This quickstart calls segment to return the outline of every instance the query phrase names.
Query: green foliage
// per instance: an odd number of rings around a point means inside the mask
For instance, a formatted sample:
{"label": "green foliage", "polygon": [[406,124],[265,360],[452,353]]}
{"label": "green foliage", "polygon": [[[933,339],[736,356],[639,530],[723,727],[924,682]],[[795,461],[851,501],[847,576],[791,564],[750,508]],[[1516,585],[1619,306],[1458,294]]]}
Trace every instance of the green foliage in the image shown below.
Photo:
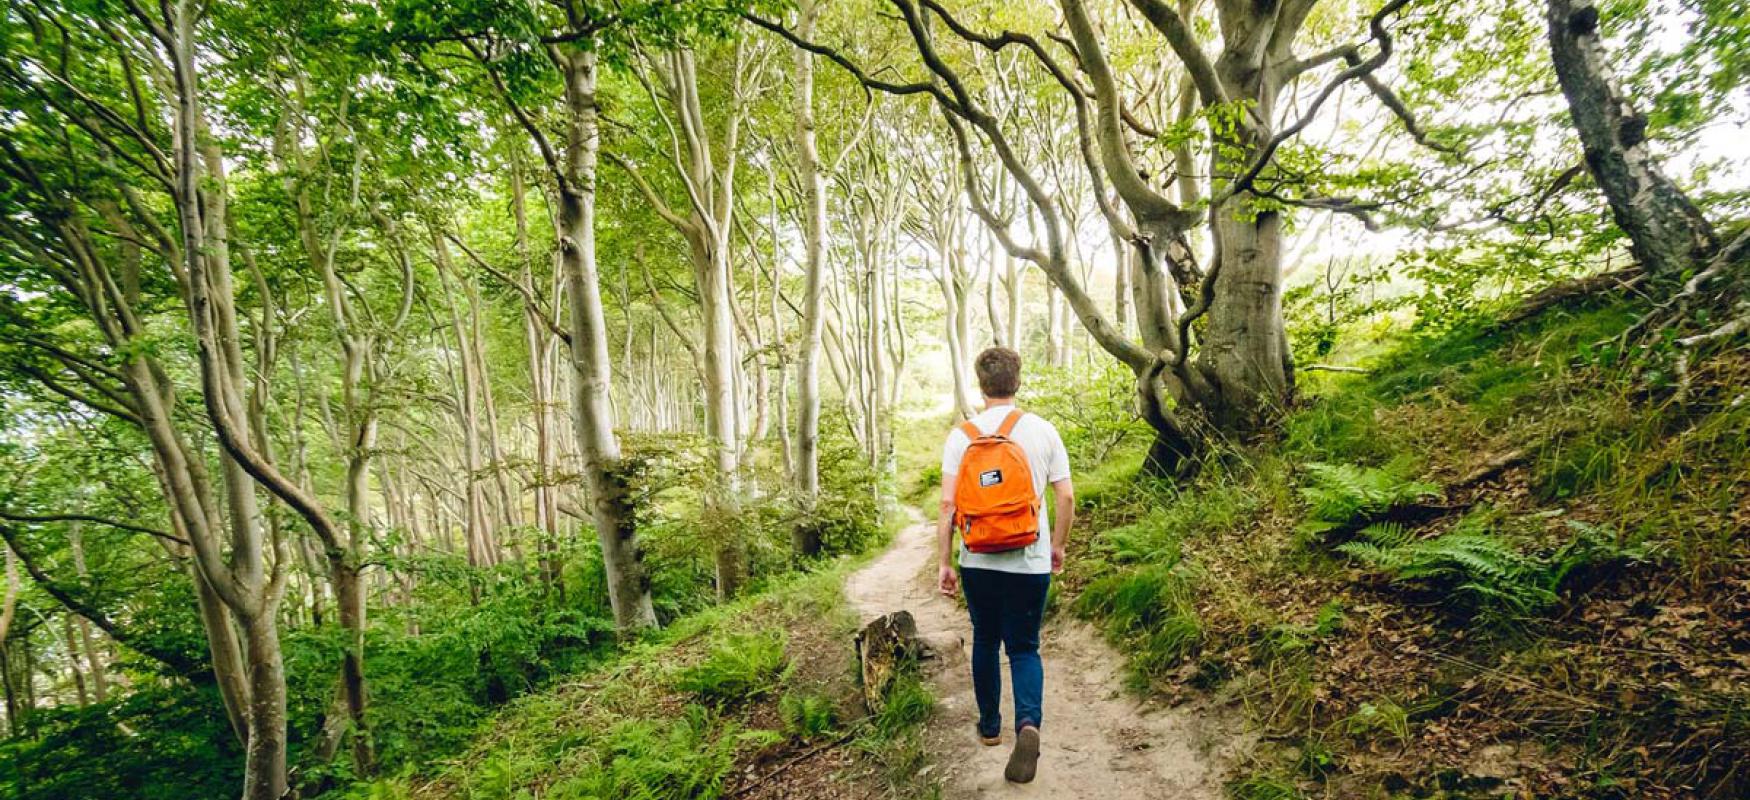
{"label": "green foliage", "polygon": [[713,642],[706,658],[695,664],[683,668],[675,674],[673,684],[677,689],[695,695],[703,701],[718,705],[734,704],[758,697],[774,689],[788,664],[785,654],[786,637],[781,630],[765,630],[745,633],[732,633]]}
{"label": "green foliage", "polygon": [[1204,632],[1193,598],[1191,583],[1174,565],[1155,563],[1105,576],[1089,584],[1076,601],[1075,610],[1082,615],[1103,619],[1108,635],[1122,642],[1131,654],[1131,666],[1136,677],[1145,682],[1161,677],[1195,652],[1203,640]]}
{"label": "green foliage", "polygon": [[1554,602],[1555,596],[1542,582],[1537,562],[1516,550],[1491,529],[1481,516],[1473,515],[1446,533],[1427,539],[1418,539],[1404,526],[1392,524],[1371,525],[1362,531],[1358,539],[1338,545],[1338,550],[1389,575],[1393,581],[1417,584],[1449,590],[1475,608],[1493,607],[1512,615],[1531,614]]}
{"label": "green foliage", "polygon": [[1574,520],[1566,521],[1572,537],[1545,557],[1525,554],[1503,539],[1485,512],[1464,517],[1451,531],[1421,540],[1401,525],[1379,524],[1364,529],[1357,540],[1338,545],[1340,551],[1388,575],[1395,582],[1419,585],[1453,593],[1466,606],[1508,618],[1532,615],[1555,603],[1565,582],[1577,574],[1607,569],[1621,564],[1647,561],[1655,550],[1644,542],[1622,542],[1610,529]]}
{"label": "green foliage", "polygon": [[32,718],[36,726],[34,735],[0,739],[0,798],[7,800],[65,800],[69,798],[138,798],[142,800],[178,800],[234,796],[241,777],[242,749],[231,732],[214,688],[154,682],[110,701],[83,707],[40,708]]}
{"label": "green foliage", "polygon": [[902,670],[889,686],[885,705],[873,721],[873,729],[878,737],[891,739],[915,728],[925,722],[935,710],[935,698],[913,669]]}
{"label": "green foliage", "polygon": [[[601,734],[598,747],[585,749],[582,763],[574,764],[570,775],[554,783],[542,796],[556,800],[689,800],[719,797],[739,751],[769,745],[778,739],[774,732],[744,729],[703,706],[689,705],[680,719],[635,719],[622,721]],[[492,794],[481,796],[483,800],[513,796]]]}
{"label": "green foliage", "polygon": [[1181,533],[1169,525],[1166,513],[1156,512],[1138,521],[1104,530],[1092,544],[1093,551],[1118,564],[1130,564],[1160,562],[1171,564],[1179,561],[1181,553]]}
{"label": "green foliage", "polygon": [[1084,359],[1073,366],[1044,368],[1030,373],[1022,388],[1020,404],[1049,421],[1056,427],[1073,464],[1090,465],[1103,463],[1120,447],[1128,442],[1146,441],[1151,433],[1135,412],[1136,380],[1129,368],[1111,358]]}
{"label": "green foliage", "polygon": [[1664,549],[1659,543],[1641,537],[1625,537],[1618,529],[1568,518],[1563,524],[1573,536],[1553,551],[1544,561],[1543,582],[1552,592],[1606,577],[1611,570],[1627,565],[1655,562],[1663,558]]}
{"label": "green foliage", "polygon": [[1379,698],[1373,701],[1362,703],[1356,711],[1338,723],[1338,728],[1348,735],[1357,738],[1371,739],[1380,734],[1389,735],[1400,743],[1407,742],[1409,737],[1409,716],[1404,707],[1388,698]]}
{"label": "green foliage", "polygon": [[1335,599],[1320,607],[1311,626],[1286,623],[1279,623],[1266,629],[1260,641],[1261,653],[1266,660],[1283,659],[1307,652],[1315,642],[1330,636],[1342,628],[1345,618],[1343,602]]}
{"label": "green foliage", "polygon": [[939,797],[939,788],[926,768],[932,761],[922,726],[935,711],[935,699],[913,668],[900,670],[889,686],[885,708],[870,721],[867,730],[854,741],[854,746],[880,765],[886,780],[897,796]]}
{"label": "green foliage", "polygon": [[804,740],[817,738],[834,730],[837,721],[835,708],[831,699],[818,694],[806,693],[800,694],[792,692],[784,695],[779,699],[778,709],[787,735]]}
{"label": "green foliage", "polygon": [[825,416],[820,443],[820,475],[822,494],[809,521],[820,536],[823,557],[863,552],[883,541],[882,512],[878,499],[884,491],[885,476],[870,466],[866,458],[847,432],[849,428],[836,411]]}
{"label": "green foliage", "polygon": [[1299,490],[1309,507],[1309,519],[1303,526],[1304,531],[1315,533],[1347,523],[1357,518],[1379,514],[1401,505],[1439,496],[1440,488],[1435,484],[1407,479],[1388,469],[1362,467],[1346,464],[1309,463],[1304,466],[1310,481]]}
{"label": "green foliage", "polygon": [[1228,784],[1227,791],[1234,800],[1299,800],[1306,796],[1297,788],[1292,780],[1267,773],[1261,773],[1248,776]]}

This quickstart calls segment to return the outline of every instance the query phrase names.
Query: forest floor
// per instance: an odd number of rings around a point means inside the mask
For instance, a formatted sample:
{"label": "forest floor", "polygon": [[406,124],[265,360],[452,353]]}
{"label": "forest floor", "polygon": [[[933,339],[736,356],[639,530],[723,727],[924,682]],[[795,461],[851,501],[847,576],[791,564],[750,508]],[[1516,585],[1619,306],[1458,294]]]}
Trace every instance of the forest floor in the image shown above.
{"label": "forest floor", "polygon": [[[886,552],[848,578],[844,592],[863,622],[900,609],[913,613],[921,639],[948,643],[930,671],[938,705],[926,728],[927,754],[946,798],[1019,797],[1082,798],[1220,798],[1227,769],[1250,746],[1236,715],[1216,704],[1190,703],[1172,708],[1141,702],[1122,687],[1125,658],[1114,651],[1090,624],[1052,613],[1041,635],[1045,671],[1044,721],[1039,776],[1029,785],[1007,784],[1002,775],[1014,733],[1005,730],[1003,747],[985,747],[974,739],[975,703],[967,670],[970,642],[969,624],[963,607],[935,591],[933,563],[934,531],[928,522],[918,522],[899,533]],[[1013,715],[1005,661],[1004,717]]]}

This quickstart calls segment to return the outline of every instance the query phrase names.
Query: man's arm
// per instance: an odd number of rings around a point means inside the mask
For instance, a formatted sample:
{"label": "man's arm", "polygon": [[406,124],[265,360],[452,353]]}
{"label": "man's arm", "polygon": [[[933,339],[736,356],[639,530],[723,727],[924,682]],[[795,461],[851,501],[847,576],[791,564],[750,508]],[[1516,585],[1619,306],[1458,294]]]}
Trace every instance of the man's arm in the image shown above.
{"label": "man's arm", "polygon": [[939,588],[943,595],[952,597],[957,593],[958,583],[958,575],[954,570],[951,556],[953,540],[952,524],[956,508],[954,501],[954,483],[956,475],[944,472],[940,489],[940,500],[936,539],[936,546],[939,563]]}
{"label": "man's arm", "polygon": [[1067,539],[1075,516],[1073,485],[1068,477],[1051,483],[1053,492],[1054,520],[1052,535],[1052,568],[1054,573],[1062,571],[1064,562]]}

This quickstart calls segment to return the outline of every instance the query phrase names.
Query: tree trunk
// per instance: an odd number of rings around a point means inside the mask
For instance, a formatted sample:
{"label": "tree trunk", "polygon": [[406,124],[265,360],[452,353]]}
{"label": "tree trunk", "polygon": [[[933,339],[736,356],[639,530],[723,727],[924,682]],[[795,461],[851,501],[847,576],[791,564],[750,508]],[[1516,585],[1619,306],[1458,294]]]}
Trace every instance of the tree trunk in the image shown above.
{"label": "tree trunk", "polygon": [[[1244,436],[1269,426],[1287,404],[1290,382],[1282,301],[1283,214],[1279,211],[1253,209],[1247,192],[1216,205],[1209,214],[1215,261],[1206,280],[1213,282],[1207,326],[1198,356],[1198,366],[1213,385],[1213,396],[1203,398],[1204,411],[1219,430]],[[1257,108],[1259,120],[1274,120],[1280,85],[1273,70],[1262,68],[1263,55],[1248,56],[1229,48],[1214,68],[1230,98],[1245,98]],[[1242,174],[1254,161],[1270,133],[1266,126],[1242,125],[1227,134],[1210,155],[1211,174],[1218,177],[1213,191],[1220,195],[1230,177]],[[1249,30],[1268,25],[1267,16],[1246,21]]]}
{"label": "tree trunk", "polygon": [[[826,205],[825,190],[817,144],[813,99],[813,55],[799,48],[793,52],[794,111],[797,158],[797,179],[801,186],[804,287],[803,292],[800,350],[797,363],[797,424],[794,447],[797,496],[802,506],[802,521],[792,529],[792,548],[796,555],[806,557],[818,554],[821,544],[817,529],[811,521],[819,495],[819,448],[821,408],[819,364],[822,353],[824,318],[822,279],[826,233]],[[814,0],[800,0],[797,30],[805,37],[813,33],[818,8]]]}
{"label": "tree trunk", "polygon": [[[78,616],[77,623],[80,641],[87,663],[87,671],[91,678],[94,699],[99,703],[106,702],[108,687],[107,668],[103,656],[101,643],[93,632],[90,621],[82,616]],[[68,528],[69,543],[76,573],[82,580],[88,575],[82,543],[81,523],[75,522]]]}
{"label": "tree trunk", "polygon": [[1720,245],[1712,226],[1684,193],[1661,172],[1646,141],[1647,118],[1637,113],[1615,82],[1599,32],[1599,13],[1590,0],[1547,0],[1547,20],[1554,67],[1585,155],[1587,169],[1607,199],[1617,225],[1629,236],[1633,254],[1645,270],[1658,276],[1675,276],[1708,260]]}
{"label": "tree trunk", "polygon": [[[554,489],[555,458],[552,428],[552,380],[545,357],[549,335],[540,319],[541,309],[525,306],[523,315],[525,344],[531,379],[531,395],[535,442],[534,486],[535,522],[540,538],[537,549],[541,556],[541,572],[545,585],[563,599],[565,595],[558,555],[559,543],[557,495]],[[535,286],[530,250],[525,201],[526,190],[520,159],[513,159],[511,171],[511,201],[515,226],[515,248],[522,265],[521,278],[525,286]],[[629,350],[632,337],[628,330],[627,345]]]}
{"label": "tree trunk", "polygon": [[275,614],[269,613],[259,617],[241,619],[246,659],[251,665],[249,673],[250,701],[248,714],[243,797],[247,800],[280,800],[287,795],[286,758],[287,703],[285,678]]}
{"label": "tree trunk", "polygon": [[1282,311],[1280,267],[1283,219],[1278,211],[1248,212],[1240,219],[1226,206],[1212,214],[1212,231],[1217,241],[1218,275],[1198,362],[1216,386],[1217,397],[1206,406],[1213,423],[1222,430],[1244,434],[1263,429],[1278,415],[1287,401],[1289,382]]}
{"label": "tree trunk", "polygon": [[1007,339],[1011,346],[1019,353],[1023,347],[1022,274],[1018,260],[1004,252],[1003,257],[1006,270],[1005,287],[1007,302]]}
{"label": "tree trunk", "polygon": [[[735,381],[737,370],[736,342],[729,306],[729,266],[722,248],[699,237],[692,244],[695,278],[704,325],[704,381],[706,434],[711,443],[719,482],[708,502],[720,513],[732,516],[739,512],[739,443]],[[737,539],[717,543],[715,558],[718,596],[721,600],[734,596],[745,579],[745,559],[742,554],[743,544]]]}
{"label": "tree trunk", "polygon": [[936,238],[936,248],[940,264],[937,278],[943,295],[945,335],[953,378],[955,410],[962,417],[972,417],[974,406],[972,383],[969,375],[971,356],[967,351],[969,344],[963,334],[968,327],[964,321],[965,305],[960,279],[961,268],[957,262],[959,243],[953,240],[954,232],[942,231]]}
{"label": "tree trunk", "polygon": [[1115,308],[1114,325],[1122,335],[1131,336],[1131,322],[1134,316],[1134,298],[1131,286],[1133,249],[1114,234],[1112,241],[1114,257],[1115,291],[1114,304]]}
{"label": "tree trunk", "polygon": [[70,681],[74,685],[77,704],[82,707],[90,704],[86,678],[80,667],[81,653],[75,634],[73,615],[69,613],[62,616],[63,639],[67,652],[67,665]]}
{"label": "tree trunk", "polygon": [[1063,348],[1066,338],[1063,328],[1062,301],[1061,295],[1055,286],[1047,286],[1046,352],[1046,363],[1054,367],[1063,365],[1062,358]]}
{"label": "tree trunk", "polygon": [[597,66],[595,51],[581,49],[562,53],[554,58],[565,83],[566,135],[563,172],[559,182],[559,258],[566,291],[571,339],[573,422],[606,575],[609,598],[619,632],[625,634],[657,625],[649,588],[637,541],[633,497],[621,457],[610,399],[611,388],[610,353],[597,269],[594,224],[599,137],[598,108],[596,104]]}
{"label": "tree trunk", "polygon": [[468,558],[471,566],[488,567],[495,565],[497,553],[485,489],[480,483],[484,464],[481,454],[480,417],[479,411],[480,378],[476,371],[477,361],[472,355],[472,340],[458,310],[459,303],[450,287],[450,280],[455,270],[449,255],[448,245],[441,233],[434,228],[431,233],[434,260],[443,287],[452,335],[455,339],[460,381],[455,385],[457,419],[460,431],[466,487]]}
{"label": "tree trunk", "polygon": [[6,642],[16,613],[16,603],[21,587],[15,555],[9,545],[5,549],[4,558],[5,588],[3,598],[0,598],[0,680],[4,689],[9,735],[19,736],[19,708],[13,689]]}

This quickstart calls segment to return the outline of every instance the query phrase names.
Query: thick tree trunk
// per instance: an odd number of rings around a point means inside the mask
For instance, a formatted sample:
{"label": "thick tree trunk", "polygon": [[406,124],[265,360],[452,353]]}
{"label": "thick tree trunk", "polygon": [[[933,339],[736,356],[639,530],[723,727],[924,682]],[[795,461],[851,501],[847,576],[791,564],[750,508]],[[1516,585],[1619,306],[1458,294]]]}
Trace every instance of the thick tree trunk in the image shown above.
{"label": "thick tree trunk", "polygon": [[[1219,204],[1207,215],[1214,244],[1214,263],[1206,280],[1213,282],[1205,332],[1198,355],[1198,368],[1213,386],[1200,398],[1207,417],[1221,431],[1246,435],[1270,426],[1287,403],[1291,382],[1282,307],[1283,214],[1277,210],[1261,211],[1251,208],[1247,192]],[[1243,24],[1246,33],[1224,52],[1215,69],[1229,98],[1244,98],[1253,104],[1262,120],[1273,120],[1281,86],[1273,71],[1264,67],[1263,55],[1245,52],[1242,41],[1270,23],[1267,16],[1246,19]],[[1233,177],[1241,174],[1252,164],[1270,133],[1267,125],[1241,125],[1227,135],[1210,155],[1211,175],[1218,176],[1213,193],[1220,194]]]}
{"label": "thick tree trunk", "polygon": [[[739,433],[737,423],[736,377],[738,361],[735,335],[729,307],[729,265],[721,247],[695,239],[692,248],[696,283],[704,326],[704,381],[706,434],[711,443],[719,484],[709,501],[720,514],[733,515],[739,512]],[[737,539],[717,543],[715,557],[717,589],[720,600],[735,596],[745,579],[744,543]]]}
{"label": "thick tree trunk", "polygon": [[1289,386],[1281,296],[1282,216],[1273,210],[1237,219],[1231,209],[1223,208],[1212,214],[1212,229],[1218,243],[1218,274],[1198,363],[1215,385],[1216,397],[1205,406],[1213,423],[1222,430],[1244,434],[1265,428],[1279,413],[1287,401]]}
{"label": "thick tree trunk", "polygon": [[556,60],[563,74],[567,117],[564,174],[560,176],[559,209],[560,264],[569,308],[574,426],[606,574],[610,602],[618,628],[623,634],[657,625],[648,583],[637,542],[634,506],[614,427],[611,394],[610,356],[596,263],[594,218],[599,139],[598,108],[596,104],[597,64],[593,49],[564,52]]}
{"label": "thick tree trunk", "polygon": [[[347,635],[347,644],[342,657],[341,680],[342,695],[351,729],[354,764],[367,774],[375,769],[375,753],[367,719],[367,700],[364,665],[365,593],[359,570],[344,554],[337,558],[331,557],[330,567],[338,605],[337,616],[342,629]],[[283,715],[284,697],[280,701]]]}
{"label": "thick tree trunk", "polygon": [[246,659],[251,665],[249,676],[250,697],[247,730],[243,797],[247,800],[281,800],[287,795],[286,756],[287,703],[284,673],[275,614],[269,613],[260,617],[241,619]]}

